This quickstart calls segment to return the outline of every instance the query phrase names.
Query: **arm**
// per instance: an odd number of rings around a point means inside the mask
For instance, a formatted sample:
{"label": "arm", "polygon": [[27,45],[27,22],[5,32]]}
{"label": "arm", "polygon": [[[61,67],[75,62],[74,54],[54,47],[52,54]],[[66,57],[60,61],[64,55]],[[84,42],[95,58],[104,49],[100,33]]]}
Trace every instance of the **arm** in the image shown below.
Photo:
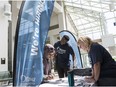
{"label": "arm", "polygon": [[74,63],[75,57],[75,56],[76,55],[72,54],[72,59]]}
{"label": "arm", "polygon": [[[44,78],[45,80],[50,80],[54,78],[54,74],[52,73],[52,60],[49,60],[49,68],[46,67],[46,70],[45,70],[47,73],[45,73]],[[48,65],[47,65],[48,66]]]}
{"label": "arm", "polygon": [[98,62],[94,64],[92,71],[92,76],[87,76],[85,79],[85,81],[91,83],[91,82],[95,82],[99,79],[100,71],[100,62]]}
{"label": "arm", "polygon": [[73,66],[74,69],[74,66],[75,54],[72,54]]}
{"label": "arm", "polygon": [[93,69],[93,76],[95,81],[97,81],[99,79],[100,71],[100,62],[98,62],[94,64]]}
{"label": "arm", "polygon": [[85,79],[90,79],[94,78],[93,71],[93,70],[92,68],[91,75],[92,76],[85,76]]}
{"label": "arm", "polygon": [[55,42],[54,46],[55,50],[53,51],[55,51],[54,56],[55,59],[57,55],[57,51],[56,47],[57,49],[57,44]]}
{"label": "arm", "polygon": [[74,69],[74,65],[75,55],[73,48],[70,46],[69,50],[70,48],[70,54],[72,55],[73,67]]}

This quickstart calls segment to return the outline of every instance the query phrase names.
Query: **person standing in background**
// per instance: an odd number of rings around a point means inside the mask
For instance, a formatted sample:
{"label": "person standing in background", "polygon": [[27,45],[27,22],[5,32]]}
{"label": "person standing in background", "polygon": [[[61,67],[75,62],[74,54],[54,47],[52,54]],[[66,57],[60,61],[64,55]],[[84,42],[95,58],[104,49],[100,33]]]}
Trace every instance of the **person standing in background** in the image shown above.
{"label": "person standing in background", "polygon": [[54,45],[48,44],[46,44],[44,48],[43,62],[44,72],[44,79],[47,80],[53,79],[53,76],[51,72],[52,66],[53,64],[52,63],[54,58],[55,50],[53,46]]}
{"label": "person standing in background", "polygon": [[55,63],[56,69],[58,72],[59,79],[60,78],[65,78],[63,77],[67,76],[67,71],[71,70],[70,69],[70,59],[69,58],[71,53],[73,62],[74,64],[74,61],[75,57],[74,52],[72,48],[67,42],[69,41],[69,37],[66,35],[64,35],[61,40],[57,42],[54,44],[55,52],[56,52],[55,55]]}
{"label": "person standing in background", "polygon": [[88,76],[84,79],[86,80],[84,81],[95,83],[99,86],[116,86],[116,62],[112,57],[110,54],[103,46],[96,42],[93,42],[89,37],[83,36],[84,37],[79,37],[78,41],[77,43],[80,49],[82,49],[88,53],[88,56],[90,59],[92,67],[92,76]]}

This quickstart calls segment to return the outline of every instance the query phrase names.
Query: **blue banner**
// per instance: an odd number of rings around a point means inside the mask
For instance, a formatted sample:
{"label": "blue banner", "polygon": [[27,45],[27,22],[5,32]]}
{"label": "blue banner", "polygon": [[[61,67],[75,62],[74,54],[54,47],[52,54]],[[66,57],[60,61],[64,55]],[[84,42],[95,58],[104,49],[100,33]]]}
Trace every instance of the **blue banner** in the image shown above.
{"label": "blue banner", "polygon": [[[74,51],[76,59],[75,62],[76,60],[75,64],[75,68],[82,68],[83,66],[82,67],[82,62],[79,48],[78,48],[76,39],[73,34],[69,31],[68,30],[64,30],[60,32],[60,36],[64,36],[65,35],[69,36],[70,40],[68,42]],[[71,68],[73,68],[72,57],[73,56],[70,56],[71,64]]]}
{"label": "blue banner", "polygon": [[54,1],[50,0],[51,1],[45,0],[27,0],[23,2],[22,3],[21,8],[19,14],[17,24],[16,35],[15,40],[14,57],[14,73],[13,82],[13,86],[36,86],[40,84],[43,78],[43,52],[46,38],[48,33],[50,22],[50,20],[54,5]]}

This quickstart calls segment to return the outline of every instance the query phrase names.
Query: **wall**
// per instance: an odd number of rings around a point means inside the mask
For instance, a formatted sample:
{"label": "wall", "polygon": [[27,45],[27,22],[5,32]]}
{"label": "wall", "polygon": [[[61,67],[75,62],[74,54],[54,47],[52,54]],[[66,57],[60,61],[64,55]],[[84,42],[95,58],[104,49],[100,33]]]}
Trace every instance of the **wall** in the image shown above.
{"label": "wall", "polygon": [[64,13],[63,9],[64,11],[63,6],[63,2],[59,3],[62,5],[59,5],[56,1],[55,3],[54,6],[55,4],[54,9],[54,14],[52,14],[50,25],[51,26],[53,26],[57,24],[59,25],[59,27],[55,29],[49,31],[48,36],[49,38],[50,36],[50,42],[52,45],[59,40],[58,37],[60,37],[59,34],[59,32],[66,29],[65,19],[64,14]]}
{"label": "wall", "polygon": [[[6,16],[4,14],[4,3],[7,3],[7,1],[0,1],[0,14],[1,12],[0,17],[0,41],[1,39],[0,44],[0,71],[7,71],[8,69],[8,20]],[[5,59],[5,63],[6,64],[1,64],[2,61],[4,63],[4,59]],[[1,57],[3,59],[1,62]]]}

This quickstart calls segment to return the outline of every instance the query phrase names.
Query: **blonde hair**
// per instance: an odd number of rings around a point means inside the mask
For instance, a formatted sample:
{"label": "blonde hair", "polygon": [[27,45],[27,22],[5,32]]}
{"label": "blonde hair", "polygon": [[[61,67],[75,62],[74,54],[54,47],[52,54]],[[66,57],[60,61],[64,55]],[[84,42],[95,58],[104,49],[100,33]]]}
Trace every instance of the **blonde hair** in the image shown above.
{"label": "blonde hair", "polygon": [[94,43],[90,38],[86,36],[82,36],[81,38],[80,36],[77,42],[77,44],[83,43],[86,47],[90,48],[91,44]]}

